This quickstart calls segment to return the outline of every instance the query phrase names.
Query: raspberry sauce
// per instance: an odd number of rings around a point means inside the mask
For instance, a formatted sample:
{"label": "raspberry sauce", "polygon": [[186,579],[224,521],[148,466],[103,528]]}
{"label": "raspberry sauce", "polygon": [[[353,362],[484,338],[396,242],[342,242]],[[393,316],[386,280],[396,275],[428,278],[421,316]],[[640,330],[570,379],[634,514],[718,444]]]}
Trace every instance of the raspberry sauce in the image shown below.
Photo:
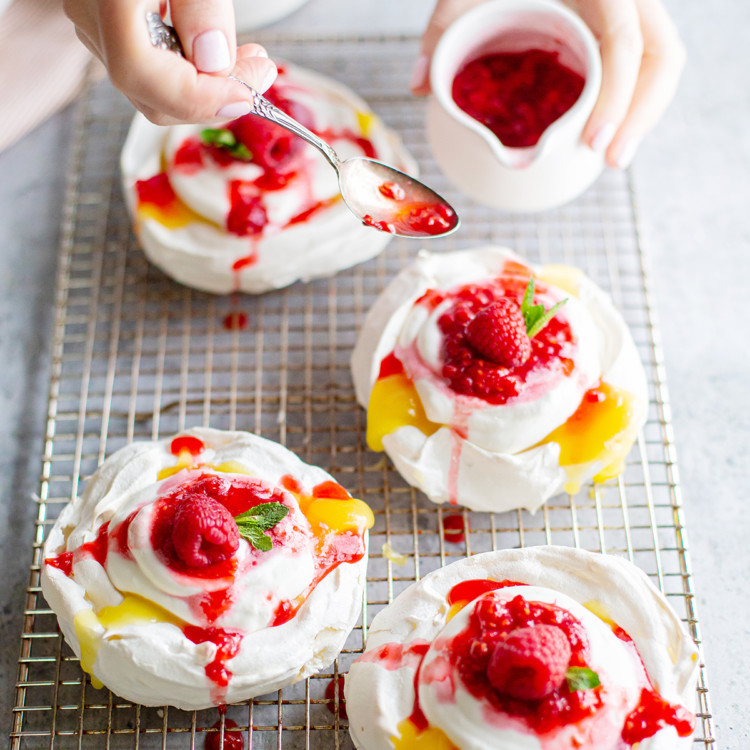
{"label": "raspberry sauce", "polygon": [[[225,719],[224,726],[223,745],[221,742],[221,731],[207,733],[204,746],[205,750],[244,750],[244,740],[242,732],[238,730],[236,722],[230,719]],[[214,723],[213,728],[219,730],[221,722]]]}
{"label": "raspberry sauce", "polygon": [[238,653],[243,634],[239,631],[213,627],[206,628],[190,625],[184,625],[183,631],[187,639],[196,644],[210,642],[216,645],[217,649],[213,660],[206,665],[205,669],[206,675],[211,682],[221,688],[226,688],[233,673],[226,668],[226,663]]}
{"label": "raspberry sauce", "polygon": [[345,679],[344,675],[339,675],[338,679],[332,678],[326,686],[325,697],[328,701],[325,705],[331,713],[335,714],[336,710],[335,697],[338,696],[338,713],[340,718],[348,720],[348,716],[344,699],[344,691]]}
{"label": "raspberry sauce", "polygon": [[223,325],[224,329],[229,331],[246,329],[248,325],[248,315],[241,311],[232,311],[225,316],[223,320]]}
{"label": "raspberry sauce", "polygon": [[463,515],[459,514],[449,514],[443,517],[443,538],[445,542],[459,544],[465,542],[465,535],[466,527],[464,523]]}
{"label": "raspberry sauce", "polygon": [[[509,368],[485,358],[471,345],[467,331],[468,325],[481,310],[502,297],[510,297],[520,303],[529,278],[504,275],[491,283],[465,285],[453,293],[451,304],[438,319],[438,326],[443,336],[443,362],[442,375],[454,392],[482,399],[491,404],[500,405],[529,391],[532,383],[545,390],[551,385],[572,372],[576,343],[570,325],[559,315],[555,315],[544,328],[531,339],[531,354],[523,364]],[[537,291],[544,292],[543,284],[537,284]],[[534,303],[539,304],[540,300],[535,296]]]}
{"label": "raspberry sauce", "polygon": [[144,204],[154,205],[163,208],[169,206],[177,199],[166,173],[162,172],[148,179],[137,181],[135,185],[139,205]]}
{"label": "raspberry sauce", "polygon": [[173,439],[170,444],[170,451],[173,455],[178,456],[185,451],[194,457],[197,456],[204,451],[205,447],[204,443],[197,437],[187,435],[183,435]]}
{"label": "raspberry sauce", "polygon": [[55,556],[45,558],[44,562],[49,566],[60,570],[68,577],[72,574],[73,552],[69,551],[70,552],[65,552]]}
{"label": "raspberry sauce", "polygon": [[673,726],[680,737],[687,737],[691,735],[695,726],[695,716],[682,706],[670,704],[651,689],[644,688],[641,693],[639,704],[627,717],[622,734],[623,740],[630,745],[634,745],[647,738],[652,736],[664,726]]}
{"label": "raspberry sauce", "polygon": [[471,61],[460,70],[453,81],[452,96],[458,107],[490,129],[505,146],[522,148],[536,145],[546,128],[572,107],[583,91],[585,80],[581,75],[559,62],[558,53],[535,49],[530,49],[522,52],[489,54]]}

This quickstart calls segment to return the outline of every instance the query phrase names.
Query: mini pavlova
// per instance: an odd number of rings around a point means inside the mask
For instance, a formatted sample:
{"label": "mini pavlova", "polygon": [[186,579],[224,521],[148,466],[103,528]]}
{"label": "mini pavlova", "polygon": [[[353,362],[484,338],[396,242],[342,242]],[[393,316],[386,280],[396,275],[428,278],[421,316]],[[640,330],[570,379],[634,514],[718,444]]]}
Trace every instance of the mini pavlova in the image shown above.
{"label": "mini pavlova", "polygon": [[367,441],[372,450],[385,450],[403,477],[437,503],[449,502],[484,511],[502,511],[518,508],[536,509],[548,498],[564,490],[575,494],[587,477],[601,482],[622,472],[625,458],[646,418],[647,390],[645,374],[629,331],[607,295],[578,269],[565,266],[532,267],[508,250],[496,247],[437,254],[424,252],[383,291],[366,316],[350,362],[358,401],[367,411]]}
{"label": "mini pavlova", "polygon": [[64,508],[45,542],[41,579],[43,593],[57,616],[63,634],[97,687],[104,685],[124,698],[147,705],[171,705],[184,709],[198,709],[243,700],[278,689],[318,671],[336,657],[360,614],[367,559],[367,531],[374,520],[369,506],[353,498],[322,469],[305,464],[284,447],[249,433],[197,428],[163,441],[131,444],[112,455],[91,478],[84,493]]}
{"label": "mini pavlova", "polygon": [[690,747],[695,721],[692,711],[698,667],[696,646],[664,598],[642,571],[624,559],[553,545],[480,554],[432,572],[407,589],[375,617],[368,631],[366,651],[351,666],[346,680],[345,695],[351,735],[358,750],[408,750],[419,747],[444,750],[671,750]]}

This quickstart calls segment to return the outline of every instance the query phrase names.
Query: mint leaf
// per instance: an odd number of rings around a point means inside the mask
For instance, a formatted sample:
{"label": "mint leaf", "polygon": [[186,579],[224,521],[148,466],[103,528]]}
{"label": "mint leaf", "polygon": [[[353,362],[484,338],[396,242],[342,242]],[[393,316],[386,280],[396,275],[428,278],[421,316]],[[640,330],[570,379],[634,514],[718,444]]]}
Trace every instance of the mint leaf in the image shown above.
{"label": "mint leaf", "polygon": [[234,517],[237,524],[240,535],[249,542],[252,547],[261,551],[269,551],[272,547],[272,540],[270,536],[264,533],[272,528],[289,514],[289,508],[278,502],[260,503],[245,512]]}
{"label": "mint leaf", "polygon": [[250,161],[252,158],[252,154],[244,143],[239,142],[232,131],[227,129],[205,129],[201,131],[201,139],[207,145],[212,145],[225,150],[234,158],[244,161]]}
{"label": "mint leaf", "polygon": [[566,674],[566,679],[568,687],[571,692],[596,688],[600,685],[600,680],[598,674],[594,671],[586,667],[568,667]]}
{"label": "mint leaf", "polygon": [[530,278],[521,303],[521,309],[525,322],[527,331],[527,335],[531,338],[541,331],[554,316],[560,307],[567,302],[567,298],[557,303],[550,310],[545,310],[543,305],[533,305],[534,287],[534,277]]}

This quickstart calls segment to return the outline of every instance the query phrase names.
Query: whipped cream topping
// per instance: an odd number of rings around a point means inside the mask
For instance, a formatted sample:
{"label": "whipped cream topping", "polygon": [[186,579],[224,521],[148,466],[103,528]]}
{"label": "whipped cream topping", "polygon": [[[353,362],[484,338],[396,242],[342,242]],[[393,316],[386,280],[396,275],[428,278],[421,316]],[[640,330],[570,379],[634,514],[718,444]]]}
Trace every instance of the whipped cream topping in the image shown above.
{"label": "whipped cream topping", "polygon": [[[352,371],[358,401],[367,409],[385,358],[394,355],[415,390],[428,424],[389,424],[381,442],[405,480],[425,492],[432,501],[459,503],[476,510],[499,511],[522,507],[534,510],[564,487],[574,492],[583,480],[604,469],[602,461],[586,461],[583,466],[560,467],[561,442],[548,438],[578,410],[587,392],[601,383],[623,390],[630,399],[631,418],[624,428],[632,440],[645,419],[647,396],[645,376],[629,331],[606,294],[577,269],[557,266],[533,268],[505,248],[485,247],[472,250],[434,255],[422,251],[414,264],[399,274],[376,301],[367,316],[352,357]],[[538,285],[534,301],[548,309],[557,302],[567,300],[554,317],[571,332],[559,359],[533,371],[518,386],[518,393],[501,403],[455,391],[443,373],[446,337],[440,322],[468,287],[495,288],[522,274],[533,275]]]}
{"label": "whipped cream topping", "polygon": [[[358,616],[365,574],[367,529],[372,514],[362,502],[353,499],[322,470],[303,463],[283,447],[250,434],[199,428],[183,433],[177,440],[131,445],[111,456],[91,479],[83,496],[66,506],[45,543],[41,585],[67,639],[91,676],[125,698],[148,705],[166,704],[191,710],[241,700],[277,689],[319,670],[336,656]],[[243,540],[229,558],[208,568],[192,569],[175,563],[158,543],[158,515],[169,498],[201,482],[211,482],[247,502],[279,502],[289,512],[270,529],[271,549],[264,551]],[[174,449],[179,440],[200,446],[195,454]],[[328,522],[325,535],[320,533],[321,522]]]}
{"label": "whipped cream topping", "polygon": [[[688,708],[693,704],[697,670],[696,647],[665,600],[643,572],[623,559],[562,547],[538,547],[481,554],[438,570],[411,586],[375,617],[369,630],[366,651],[350,668],[345,687],[351,735],[360,750],[408,747],[414,737],[427,732],[435,747],[467,749],[522,748],[529,750],[563,750],[577,748],[616,750],[631,746],[621,738],[627,715],[638,705],[642,688],[651,685],[668,704]],[[601,679],[601,705],[592,716],[537,734],[528,722],[501,710],[471,693],[450,662],[452,641],[466,628],[470,617],[483,598],[505,603],[520,595],[524,601],[551,603],[570,613],[583,626],[588,643],[587,664]],[[459,582],[487,580],[518,583],[486,593],[457,611],[449,602],[449,593]],[[690,737],[680,737],[671,725],[663,725],[652,735],[641,739],[639,750],[672,750],[690,745]],[[420,710],[428,725],[416,730],[413,721]]]}
{"label": "whipped cream topping", "polygon": [[[136,115],[123,150],[121,164],[126,201],[142,246],[150,260],[181,283],[218,294],[239,291],[255,293],[285,286],[297,280],[326,276],[377,255],[391,237],[363,226],[345,206],[339,194],[335,172],[315,148],[294,142],[294,158],[285,162],[282,181],[256,161],[210,158],[200,154],[203,125],[184,125],[162,128]],[[417,166],[396,136],[373,114],[365,102],[344,86],[310,71],[284,63],[272,90],[312,118],[307,124],[331,143],[343,160],[352,156],[371,156],[412,174]],[[161,174],[174,195],[174,205],[161,196],[154,204],[145,205],[138,186]],[[231,219],[234,190],[252,207],[250,222],[258,225],[238,235]]]}

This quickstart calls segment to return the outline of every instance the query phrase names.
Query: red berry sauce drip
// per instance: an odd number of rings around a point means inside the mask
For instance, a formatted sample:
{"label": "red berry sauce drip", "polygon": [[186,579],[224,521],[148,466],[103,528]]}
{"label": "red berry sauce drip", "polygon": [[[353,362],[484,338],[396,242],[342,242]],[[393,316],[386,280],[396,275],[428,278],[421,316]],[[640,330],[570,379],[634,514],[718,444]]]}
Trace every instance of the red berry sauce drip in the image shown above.
{"label": "red berry sauce drip", "polygon": [[288,220],[287,225],[289,226],[306,222],[307,220],[329,207],[339,202],[340,198],[337,194],[330,198],[319,201]]}
{"label": "red berry sauce drip", "polygon": [[[244,268],[255,264],[258,258],[257,249],[254,245],[249,255],[237,259],[232,265],[232,271],[238,272]],[[239,290],[240,285],[237,279],[237,288],[235,291]]]}
{"label": "red berry sauce drip", "polygon": [[449,605],[460,603],[468,603],[490,591],[508,587],[526,585],[521,583],[509,580],[497,581],[486,579],[468,579],[453,586],[448,593],[446,599]]}
{"label": "red berry sauce drip", "polygon": [[574,723],[594,714],[602,706],[601,687],[587,690],[571,691],[565,681],[542,698],[534,700],[523,700],[498,692],[490,682],[487,671],[496,644],[518,629],[541,624],[555,626],[563,632],[570,646],[570,666],[586,667],[589,656],[588,640],[582,624],[566,610],[551,604],[526,600],[519,595],[510,600],[502,602],[489,597],[478,601],[472,612],[467,627],[452,639],[449,647],[452,664],[468,692],[476,698],[487,700],[495,710],[519,718],[539,734]]}
{"label": "red berry sauce drip", "polygon": [[367,226],[370,226],[383,232],[393,234],[396,230],[395,225],[386,221],[376,221],[371,215],[367,214],[362,219],[362,223]]}
{"label": "red berry sauce drip", "polygon": [[415,726],[420,733],[429,727],[429,723],[421,709],[418,697],[418,682],[422,662],[430,647],[430,642],[420,639],[416,639],[408,644],[398,643],[387,643],[360,656],[356,661],[366,663],[375,663],[387,670],[394,671],[406,666],[412,667],[415,671],[413,683],[415,699],[414,707],[409,719]]}
{"label": "red berry sauce drip", "polygon": [[446,294],[444,292],[432,289],[428,289],[424,294],[415,301],[414,306],[418,305],[426,307],[429,310],[433,310],[439,306],[446,298]]}
{"label": "red berry sauce drip", "polygon": [[106,563],[110,535],[109,534],[109,522],[105,522],[99,529],[94,540],[85,543],[74,550],[65,552],[49,558],[45,558],[44,563],[50,566],[61,570],[69,577],[72,573],[72,568],[74,560],[83,557],[91,557],[104,567]]}
{"label": "red berry sauce drip", "polygon": [[172,204],[177,200],[176,195],[169,181],[167,174],[162,172],[146,180],[140,180],[136,182],[135,186],[138,197],[138,201],[139,205],[148,204],[164,208]]}
{"label": "red berry sauce drip", "polygon": [[243,237],[247,236],[252,237],[260,235],[269,221],[260,195],[253,183],[242,180],[231,180],[229,184],[230,209],[226,221],[227,232]]}
{"label": "red berry sauce drip", "polygon": [[512,147],[530,147],[535,145],[549,125],[570,109],[579,97],[584,87],[585,79],[579,74],[559,62],[558,53],[536,49],[530,49],[522,52],[489,54],[471,61],[460,70],[453,81],[452,96],[458,107],[490,129],[505,146]]}
{"label": "red berry sauce drip", "polygon": [[673,726],[680,737],[687,737],[691,735],[695,727],[695,715],[680,705],[673,705],[666,701],[653,690],[644,688],[641,693],[639,704],[627,717],[622,733],[622,739],[630,745],[634,745],[653,735],[665,726]]}
{"label": "red berry sauce drip", "polygon": [[460,514],[449,514],[443,517],[443,538],[445,542],[459,544],[465,542],[465,533],[468,529],[468,522],[464,525],[464,517]]}
{"label": "red berry sauce drip", "polygon": [[325,696],[328,701],[325,705],[332,714],[336,713],[335,697],[338,696],[338,716],[343,719],[348,719],[348,716],[344,700],[344,689],[345,679],[344,675],[339,675],[338,679],[332,678],[326,686]]}
{"label": "red berry sauce drip", "polygon": [[223,327],[227,330],[231,331],[236,330],[243,330],[247,328],[248,324],[248,315],[241,311],[232,311],[225,316],[223,320]]}
{"label": "red berry sauce drip", "polygon": [[170,451],[173,455],[177,456],[186,451],[193,457],[200,455],[205,449],[205,445],[199,438],[188,435],[182,435],[173,439],[170,444]]}
{"label": "red berry sauce drip", "polygon": [[[223,744],[221,741],[221,731],[207,733],[204,746],[205,750],[244,750],[244,740],[243,733],[237,729],[237,723],[230,719],[225,719],[224,726]],[[222,722],[218,721],[212,727],[218,730]]]}
{"label": "red berry sauce drip", "polygon": [[206,665],[205,672],[209,680],[220,688],[227,687],[232,674],[226,667],[226,663],[237,654],[243,635],[241,631],[231,630],[214,627],[204,628],[192,625],[186,625],[182,628],[186,638],[196,644],[207,642],[215,643],[217,649],[213,660]]}
{"label": "red berry sauce drip", "polygon": [[[283,600],[278,604],[271,626],[281,625],[291,620],[318,584],[341,563],[355,563],[363,558],[365,550],[363,538],[355,531],[331,532],[315,548],[315,570],[312,582],[303,593],[293,600]],[[312,498],[340,499],[346,500],[352,497],[340,484],[329,480],[316,485],[311,492]],[[282,486],[289,491],[301,495],[304,491],[298,480],[286,474],[282,479]]]}
{"label": "red berry sauce drip", "polygon": [[528,278],[505,276],[490,284],[464,286],[453,294],[453,303],[439,318],[438,325],[443,335],[443,363],[442,374],[454,392],[483,399],[493,405],[503,404],[522,393],[525,383],[535,376],[545,373],[549,383],[571,372],[570,362],[575,349],[575,342],[570,326],[557,315],[531,340],[531,354],[523,364],[513,368],[505,367],[481,356],[470,343],[466,327],[478,313],[493,302],[507,295],[520,303]]}
{"label": "red berry sauce drip", "polygon": [[378,379],[394,375],[404,373],[404,368],[402,362],[396,357],[394,353],[390,353],[381,361]]}
{"label": "red berry sauce drip", "polygon": [[355,563],[363,558],[365,551],[364,543],[362,537],[353,530],[329,534],[322,548],[316,550],[315,563],[315,570],[312,582],[304,592],[293,601],[283,600],[278,604],[271,626],[281,625],[291,620],[296,614],[318,584],[329,574],[342,563]]}
{"label": "red berry sauce drip", "polygon": [[73,552],[69,551],[58,554],[58,555],[50,557],[44,559],[45,564],[51,567],[61,570],[68,577],[72,574]]}

